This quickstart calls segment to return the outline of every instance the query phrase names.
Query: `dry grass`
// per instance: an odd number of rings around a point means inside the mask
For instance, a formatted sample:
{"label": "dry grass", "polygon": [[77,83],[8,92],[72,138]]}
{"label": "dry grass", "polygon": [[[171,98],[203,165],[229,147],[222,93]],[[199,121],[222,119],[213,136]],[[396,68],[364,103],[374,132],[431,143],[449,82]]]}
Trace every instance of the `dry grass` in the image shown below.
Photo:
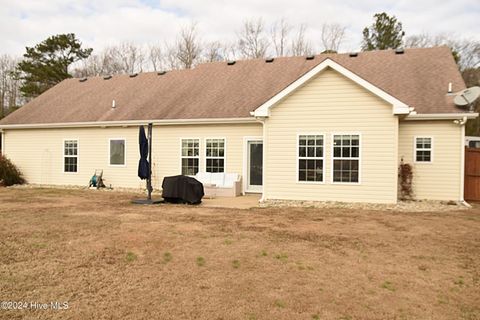
{"label": "dry grass", "polygon": [[49,302],[69,302],[68,310],[24,311],[0,311],[1,319],[480,319],[480,209],[456,212],[416,213],[304,208],[276,208],[239,210],[169,205],[149,206],[133,206],[128,201],[135,195],[92,191],[41,189],[0,189],[0,296],[3,300]]}

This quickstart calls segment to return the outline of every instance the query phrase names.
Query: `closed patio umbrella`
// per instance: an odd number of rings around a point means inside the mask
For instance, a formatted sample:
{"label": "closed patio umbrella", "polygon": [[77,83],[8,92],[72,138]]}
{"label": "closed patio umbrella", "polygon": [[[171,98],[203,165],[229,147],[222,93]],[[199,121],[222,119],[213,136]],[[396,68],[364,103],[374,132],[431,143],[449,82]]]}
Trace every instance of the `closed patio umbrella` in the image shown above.
{"label": "closed patio umbrella", "polygon": [[143,180],[148,179],[150,176],[150,170],[149,163],[147,159],[149,152],[149,143],[146,136],[145,131],[143,126],[140,126],[139,131],[139,142],[140,158],[138,166],[138,177]]}
{"label": "closed patio umbrella", "polygon": [[148,139],[146,136],[145,131],[143,126],[140,126],[139,131],[139,144],[140,158],[138,168],[138,177],[143,180],[147,179],[147,186],[148,196],[146,200],[134,200],[131,202],[138,204],[151,204],[160,203],[161,201],[156,201],[152,200],[151,194],[153,190],[152,186],[151,175],[152,149],[152,123],[148,123]]}

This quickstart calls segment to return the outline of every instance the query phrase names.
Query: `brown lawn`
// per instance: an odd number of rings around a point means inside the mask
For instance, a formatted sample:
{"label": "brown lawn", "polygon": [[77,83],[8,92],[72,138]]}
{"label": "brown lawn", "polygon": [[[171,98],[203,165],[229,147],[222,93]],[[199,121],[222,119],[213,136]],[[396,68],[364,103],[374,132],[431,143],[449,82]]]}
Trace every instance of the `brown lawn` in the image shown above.
{"label": "brown lawn", "polygon": [[5,319],[480,319],[480,209],[453,212],[408,213],[300,208],[251,209],[247,210],[196,207],[175,205],[137,206],[128,203],[136,195],[90,191],[42,189],[3,189],[0,193],[0,295],[1,301],[52,302],[68,302],[68,310],[0,310],[0,318]]}

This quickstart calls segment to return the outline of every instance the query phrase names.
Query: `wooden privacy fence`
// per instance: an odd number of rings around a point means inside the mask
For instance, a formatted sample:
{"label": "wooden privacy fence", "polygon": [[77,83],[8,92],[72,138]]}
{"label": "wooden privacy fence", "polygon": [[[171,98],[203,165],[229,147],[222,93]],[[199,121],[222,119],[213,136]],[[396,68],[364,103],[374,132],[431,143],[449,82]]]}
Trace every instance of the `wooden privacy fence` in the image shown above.
{"label": "wooden privacy fence", "polygon": [[480,201],[480,148],[471,148],[465,147],[465,163],[464,196],[465,200],[476,201]]}

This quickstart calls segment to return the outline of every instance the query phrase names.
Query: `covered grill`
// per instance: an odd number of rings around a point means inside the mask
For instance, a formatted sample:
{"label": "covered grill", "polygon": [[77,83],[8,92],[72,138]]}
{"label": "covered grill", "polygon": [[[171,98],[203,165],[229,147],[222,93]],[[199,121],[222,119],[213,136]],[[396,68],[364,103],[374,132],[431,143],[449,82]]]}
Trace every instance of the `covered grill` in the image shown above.
{"label": "covered grill", "polygon": [[200,204],[204,194],[203,184],[197,180],[191,177],[180,175],[175,176],[165,177],[162,184],[162,190],[163,188],[162,196],[166,202],[177,203]]}

